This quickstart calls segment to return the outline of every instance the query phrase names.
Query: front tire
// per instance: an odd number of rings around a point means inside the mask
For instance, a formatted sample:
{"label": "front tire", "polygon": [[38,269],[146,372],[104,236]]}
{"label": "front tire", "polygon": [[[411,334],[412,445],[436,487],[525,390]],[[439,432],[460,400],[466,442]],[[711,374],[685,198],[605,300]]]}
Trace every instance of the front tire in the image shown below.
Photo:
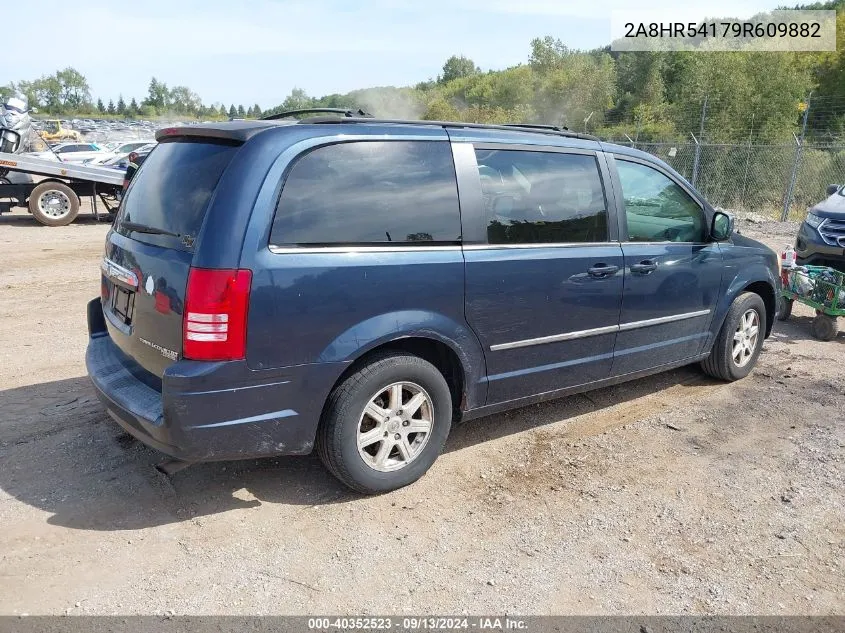
{"label": "front tire", "polygon": [[412,355],[392,353],[377,357],[344,380],[330,395],[317,435],[317,451],[326,468],[345,485],[361,493],[376,494],[391,491],[408,485],[422,477],[438,457],[450,431],[453,407],[450,389],[442,373],[429,362]]}
{"label": "front tire", "polygon": [[73,190],[63,182],[47,181],[38,185],[33,189],[29,199],[29,210],[38,222],[47,226],[64,226],[70,224],[75,219],[79,212],[80,204],[79,198]]}
{"label": "front tire", "polygon": [[738,296],[733,302],[714,344],[709,357],[702,362],[702,369],[709,375],[725,381],[735,381],[747,376],[755,366],[763,345],[765,335],[766,313],[765,305],[761,297],[755,293],[745,292]]}

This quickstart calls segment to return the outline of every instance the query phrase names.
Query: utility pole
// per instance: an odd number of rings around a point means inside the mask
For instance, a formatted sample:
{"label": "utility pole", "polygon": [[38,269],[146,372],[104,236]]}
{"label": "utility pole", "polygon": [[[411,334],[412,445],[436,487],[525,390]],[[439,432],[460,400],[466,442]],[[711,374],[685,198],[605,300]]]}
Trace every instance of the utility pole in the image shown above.
{"label": "utility pole", "polygon": [[[703,140],[705,120],[706,116],[708,97],[705,95],[702,108],[700,123],[699,137],[696,141],[693,170],[692,173],[691,183],[695,188],[699,170],[701,146],[700,140]],[[693,137],[695,139],[694,134]]]}
{"label": "utility pole", "polygon": [[784,206],[781,217],[781,221],[786,221],[788,217],[800,162],[802,156],[812,93],[811,91],[804,106],[804,110],[802,128],[800,139],[796,139],[797,147],[791,177],[787,187],[784,202]]}

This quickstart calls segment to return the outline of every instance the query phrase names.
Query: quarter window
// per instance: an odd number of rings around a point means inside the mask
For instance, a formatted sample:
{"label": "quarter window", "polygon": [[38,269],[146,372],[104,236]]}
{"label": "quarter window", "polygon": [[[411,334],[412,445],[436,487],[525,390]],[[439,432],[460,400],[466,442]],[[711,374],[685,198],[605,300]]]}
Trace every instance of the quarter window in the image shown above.
{"label": "quarter window", "polygon": [[665,175],[653,168],[642,164],[623,160],[617,158],[616,164],[622,188],[628,228],[628,240],[636,242],[700,242],[704,241],[706,221],[703,211],[697,202],[679,185]]}
{"label": "quarter window", "polygon": [[413,244],[456,243],[462,237],[455,171],[448,142],[412,141],[377,142],[364,141],[338,144],[317,148],[298,159],[289,172],[277,207],[271,234],[271,243],[303,245],[407,243]]}
{"label": "quarter window", "polygon": [[481,183],[488,243],[493,244],[565,243],[602,242],[608,239],[607,206],[595,156],[586,154],[508,150],[492,150],[476,148],[476,155]]}

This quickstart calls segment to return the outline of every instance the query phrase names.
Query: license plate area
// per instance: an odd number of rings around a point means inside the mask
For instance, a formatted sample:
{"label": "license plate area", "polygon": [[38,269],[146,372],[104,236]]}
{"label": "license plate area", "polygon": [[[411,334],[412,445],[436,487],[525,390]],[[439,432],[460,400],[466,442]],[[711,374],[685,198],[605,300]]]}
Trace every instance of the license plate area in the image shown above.
{"label": "license plate area", "polygon": [[135,293],[119,286],[115,284],[113,287],[112,298],[112,313],[116,316],[119,321],[125,325],[131,325],[134,308],[134,297]]}

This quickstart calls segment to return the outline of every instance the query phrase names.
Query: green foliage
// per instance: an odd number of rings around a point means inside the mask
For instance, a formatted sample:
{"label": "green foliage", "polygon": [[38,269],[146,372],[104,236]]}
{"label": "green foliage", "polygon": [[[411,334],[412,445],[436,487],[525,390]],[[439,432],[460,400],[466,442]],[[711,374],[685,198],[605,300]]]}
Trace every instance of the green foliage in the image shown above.
{"label": "green foliage", "polygon": [[233,103],[231,104],[227,114],[230,119],[236,118],[237,116],[237,110]]}
{"label": "green foliage", "polygon": [[110,100],[107,107],[107,113],[111,115],[117,114],[116,113],[116,108],[114,102]]}
{"label": "green foliage", "polygon": [[200,111],[202,107],[202,103],[201,98],[187,87],[183,86],[176,86],[167,92],[166,88],[163,84],[166,94],[166,102],[168,110],[174,114],[183,116],[188,115],[196,116]]}
{"label": "green foliage", "polygon": [[142,105],[146,106],[150,106],[160,111],[165,111],[169,104],[169,92],[166,84],[158,81],[154,76],[149,83],[148,94],[147,98],[143,101]]}
{"label": "green foliage", "polygon": [[102,100],[103,99],[98,99],[97,104],[97,109],[100,114],[105,113],[106,109]]}
{"label": "green foliage", "polygon": [[126,114],[127,112],[126,104],[122,95],[122,93],[119,97],[117,104],[116,109],[117,114],[122,115]]}
{"label": "green foliage", "polygon": [[444,63],[442,75],[438,79],[438,83],[447,83],[456,79],[472,76],[481,73],[480,68],[478,68],[472,60],[462,55],[458,56],[453,55]]}
{"label": "green foliage", "polygon": [[240,118],[245,118],[246,116],[246,112],[243,105],[239,105],[237,109],[237,116]]}

